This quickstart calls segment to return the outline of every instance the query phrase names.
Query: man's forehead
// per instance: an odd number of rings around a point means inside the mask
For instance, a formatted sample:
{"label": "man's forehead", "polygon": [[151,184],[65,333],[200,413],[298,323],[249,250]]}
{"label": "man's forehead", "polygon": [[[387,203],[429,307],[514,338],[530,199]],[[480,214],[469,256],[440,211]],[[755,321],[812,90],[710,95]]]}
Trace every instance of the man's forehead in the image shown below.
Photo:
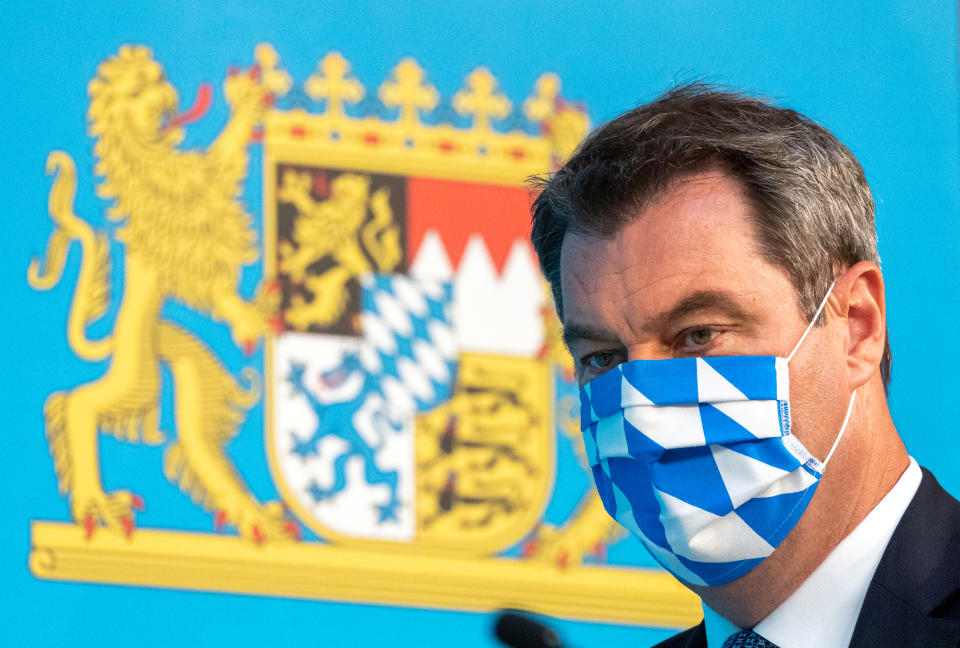
{"label": "man's forehead", "polygon": [[661,188],[645,202],[646,206],[665,205],[682,197],[700,197],[704,198],[716,193],[718,188],[729,190],[731,194],[745,200],[749,197],[749,193],[740,178],[728,168],[717,162],[706,166],[680,172],[671,177]]}
{"label": "man's forehead", "polygon": [[755,242],[752,207],[739,181],[728,173],[714,170],[700,174],[680,177],[649,201],[632,217],[628,215],[612,235],[602,236],[590,232],[588,226],[568,231],[561,246],[561,267],[583,263],[599,272],[622,273],[635,266],[650,269],[652,276],[660,266],[700,261],[705,252],[712,252],[735,243],[744,254],[754,250]]}
{"label": "man's forehead", "polygon": [[[720,169],[677,180],[671,191],[664,192],[610,237],[602,238],[578,232],[568,232],[561,249],[561,285],[565,323],[602,320],[606,311],[621,310],[621,318],[646,319],[670,310],[686,299],[698,300],[697,293],[734,294],[741,292],[753,282],[762,281],[772,268],[760,252],[756,243],[751,204],[745,196],[739,181]],[[712,299],[714,307],[723,300]]]}
{"label": "man's forehead", "polygon": [[563,245],[571,238],[591,238],[616,243],[624,238],[624,233],[639,221],[647,223],[650,227],[662,228],[664,224],[657,221],[656,215],[666,213],[670,215],[669,222],[676,229],[683,229],[691,216],[700,226],[708,226],[713,222],[719,225],[733,212],[744,219],[744,223],[752,231],[753,221],[753,206],[750,193],[742,182],[734,173],[718,165],[712,165],[697,171],[682,172],[671,178],[663,187],[647,198],[638,201],[636,207],[624,206],[623,210],[615,214],[597,214],[590,217],[595,220],[583,220],[565,233]]}

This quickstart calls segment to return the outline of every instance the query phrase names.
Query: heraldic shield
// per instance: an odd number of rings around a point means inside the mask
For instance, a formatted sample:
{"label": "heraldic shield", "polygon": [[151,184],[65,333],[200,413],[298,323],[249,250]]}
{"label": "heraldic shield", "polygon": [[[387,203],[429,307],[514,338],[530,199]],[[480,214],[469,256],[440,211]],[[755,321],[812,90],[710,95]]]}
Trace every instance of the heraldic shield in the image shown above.
{"label": "heraldic shield", "polygon": [[543,286],[524,234],[528,194],[523,187],[379,173],[376,143],[363,141],[352,169],[305,165],[312,156],[322,160],[326,134],[290,141],[290,130],[269,122],[264,143],[269,165],[266,218],[277,218],[266,245],[283,293],[281,332],[268,343],[269,389],[267,432],[271,471],[289,507],[320,536],[347,545],[390,540],[399,548],[482,555],[509,547],[528,534],[544,511],[553,483],[553,386],[548,365],[538,355],[543,345]]}
{"label": "heraldic shield", "polygon": [[[45,255],[30,262],[26,279],[39,291],[62,282],[68,250],[77,242],[82,258],[68,317],[67,340],[77,359],[106,366],[90,383],[51,386],[42,417],[54,469],[71,521],[32,521],[30,568],[38,578],[170,587],[480,610],[512,606],[580,618],[683,626],[697,619],[695,599],[664,572],[602,565],[605,547],[621,537],[589,483],[577,422],[577,393],[550,296],[529,242],[529,177],[554,169],[588,131],[585,110],[560,99],[558,78],[546,74],[516,110],[484,67],[470,73],[462,90],[443,101],[415,60],[404,59],[371,97],[339,53],[328,53],[299,87],[282,68],[273,48],[262,44],[250,69],[229,71],[223,85],[230,118],[205,149],[183,150],[183,128],[211,106],[212,88],[200,87],[193,107],[179,111],[177,93],[147,47],[125,46],[102,62],[90,84],[89,133],[93,137],[97,191],[114,226],[97,227],[72,210],[78,175],[73,158],[63,150],[49,153],[51,233]],[[130,489],[109,489],[102,478],[100,436],[162,447],[162,475],[211,521],[211,528],[185,527],[171,517],[139,527],[145,501]],[[231,443],[257,434],[270,483],[257,491]],[[263,218],[248,214],[243,192],[260,182]],[[113,327],[105,337],[88,336],[92,324],[106,317]],[[571,457],[565,478],[557,479],[560,444]],[[261,178],[246,178],[253,155],[260,155]],[[574,492],[572,505],[556,505],[559,488]],[[111,272],[122,276],[122,295],[111,292]]]}

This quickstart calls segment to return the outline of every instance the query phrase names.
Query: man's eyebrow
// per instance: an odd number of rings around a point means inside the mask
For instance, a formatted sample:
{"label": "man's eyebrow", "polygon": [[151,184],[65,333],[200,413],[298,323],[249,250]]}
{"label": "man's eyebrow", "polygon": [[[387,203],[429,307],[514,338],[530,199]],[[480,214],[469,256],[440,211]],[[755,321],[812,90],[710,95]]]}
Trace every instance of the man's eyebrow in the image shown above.
{"label": "man's eyebrow", "polygon": [[746,320],[752,319],[733,296],[726,292],[717,290],[696,291],[684,298],[667,311],[657,314],[644,323],[643,329],[652,330],[661,330],[690,315],[702,311],[719,311],[735,319]]}
{"label": "man's eyebrow", "polygon": [[596,342],[611,343],[619,345],[619,339],[615,335],[597,328],[591,327],[590,325],[574,323],[565,323],[563,327],[562,336],[564,342],[568,349],[574,341],[586,340]]}
{"label": "man's eyebrow", "polygon": [[[652,317],[643,323],[642,328],[649,331],[655,331],[666,328],[688,316],[703,311],[719,311],[734,319],[746,321],[755,319],[745,311],[737,300],[729,293],[717,290],[697,291],[685,297],[671,308]],[[568,350],[574,341],[586,340],[620,346],[621,342],[617,336],[607,331],[589,325],[574,323],[564,323],[562,336]]]}

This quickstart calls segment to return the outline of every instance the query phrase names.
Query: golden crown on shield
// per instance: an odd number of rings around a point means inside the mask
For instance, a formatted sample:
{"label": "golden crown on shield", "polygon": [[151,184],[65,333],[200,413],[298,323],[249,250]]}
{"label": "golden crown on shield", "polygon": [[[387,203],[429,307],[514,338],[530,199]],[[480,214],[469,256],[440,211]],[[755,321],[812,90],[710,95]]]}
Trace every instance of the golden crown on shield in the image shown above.
{"label": "golden crown on shield", "polygon": [[[415,58],[405,58],[394,67],[389,78],[372,94],[352,75],[350,62],[335,50],[322,58],[309,78],[289,95],[295,106],[291,110],[272,111],[266,123],[272,137],[304,143],[319,139],[345,150],[386,155],[435,157],[437,162],[471,162],[513,168],[522,173],[541,173],[565,158],[588,131],[590,121],[583,106],[565,101],[560,94],[561,80],[552,72],[541,75],[519,111],[502,92],[495,76],[486,67],[479,67],[468,74],[463,87],[445,102]],[[268,84],[285,94],[292,84],[287,73],[276,68],[277,56],[269,45],[261,45],[255,54]],[[303,105],[310,101],[323,103],[320,112],[307,111]],[[368,108],[365,116],[353,117],[347,107]],[[396,111],[396,120],[385,120],[379,113]],[[470,120],[467,129],[454,126],[454,120]],[[535,136],[527,132],[532,126],[539,132]],[[506,126],[507,133],[494,126]]]}

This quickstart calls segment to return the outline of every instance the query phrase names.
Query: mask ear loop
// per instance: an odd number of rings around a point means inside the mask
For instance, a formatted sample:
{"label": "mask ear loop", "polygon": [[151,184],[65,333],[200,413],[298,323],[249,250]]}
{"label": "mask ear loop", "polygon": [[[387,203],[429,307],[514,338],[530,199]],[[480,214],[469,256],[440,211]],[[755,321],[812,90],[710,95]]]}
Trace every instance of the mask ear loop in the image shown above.
{"label": "mask ear loop", "polygon": [[[831,284],[827,292],[803,334],[787,358],[788,365],[792,359],[824,310],[836,281],[835,279]],[[844,434],[852,412],[856,394],[855,389],[851,396],[845,416],[839,432],[832,446],[823,462],[821,471],[825,469],[838,446]]]}
{"label": "mask ear loop", "polygon": [[851,414],[857,390],[854,391],[851,396],[847,411],[840,430],[828,454],[822,463],[824,470],[838,446],[840,441],[844,434]]}
{"label": "mask ear loop", "polygon": [[829,287],[827,292],[803,334],[791,352],[787,357],[787,364],[791,361],[797,351],[815,324],[820,315],[823,311],[832,292],[836,280],[834,280]]}

